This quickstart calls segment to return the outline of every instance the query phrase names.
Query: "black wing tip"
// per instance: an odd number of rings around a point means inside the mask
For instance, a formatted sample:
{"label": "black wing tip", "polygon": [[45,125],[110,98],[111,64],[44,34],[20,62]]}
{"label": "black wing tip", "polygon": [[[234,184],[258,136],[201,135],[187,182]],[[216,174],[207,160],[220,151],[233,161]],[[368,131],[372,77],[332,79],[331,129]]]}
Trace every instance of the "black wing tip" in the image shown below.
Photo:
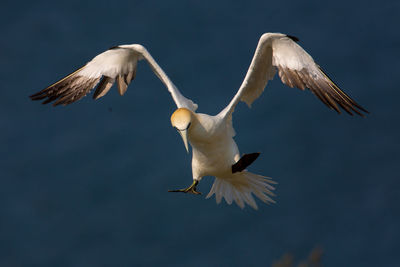
{"label": "black wing tip", "polygon": [[44,92],[47,88],[45,89],[40,91],[29,96],[30,99],[33,100],[40,100],[46,97],[46,94],[45,96]]}
{"label": "black wing tip", "polygon": [[[354,112],[358,115],[364,118],[366,117],[366,115],[360,112],[363,112],[367,114],[370,114],[370,112],[368,111],[359,104],[353,99],[344,92],[337,86],[335,82],[332,81],[332,80],[324,70],[318,65],[317,65],[319,69],[326,77],[332,83],[331,86],[332,86],[337,90],[339,91],[339,94],[342,94],[347,98],[345,102],[347,102],[347,103],[353,112]],[[344,108],[341,104],[342,103],[338,103],[349,115],[353,116],[354,114],[348,110]]]}
{"label": "black wing tip", "polygon": [[39,100],[40,95],[39,97],[37,93],[35,94],[29,96],[29,97],[32,101]]}
{"label": "black wing tip", "polygon": [[[356,113],[360,116],[364,118],[366,118],[366,115],[370,114],[371,113],[359,105],[357,104],[358,105],[354,106],[360,110],[355,110],[357,111]],[[364,112],[365,114],[361,113]],[[362,112],[360,112],[361,110]]]}
{"label": "black wing tip", "polygon": [[[361,117],[366,118],[366,114],[367,115],[371,113],[365,109],[358,104],[352,99],[350,97],[351,102],[349,103],[339,101],[335,100],[335,101],[347,114],[352,116],[357,115],[358,115]],[[341,114],[340,109],[339,111],[335,109],[338,113],[339,114]],[[364,112],[365,114],[361,113]],[[342,91],[341,91],[341,92],[345,93]]]}
{"label": "black wing tip", "polygon": [[36,93],[29,96],[29,97],[32,101],[45,100],[40,104],[47,104],[55,100],[54,96],[48,95],[47,96],[46,91],[48,88],[45,89],[40,91]]}
{"label": "black wing tip", "polygon": [[286,35],[287,37],[296,42],[299,42],[300,40],[298,37],[290,35]]}
{"label": "black wing tip", "polygon": [[118,44],[117,46],[113,46],[108,49],[108,50],[112,50],[120,48],[120,47]]}
{"label": "black wing tip", "polygon": [[357,104],[356,107],[362,111],[367,114],[370,114],[370,112],[358,104],[356,103]]}
{"label": "black wing tip", "polygon": [[[360,105],[353,99],[345,93],[338,88],[341,92],[342,93],[347,97],[348,97],[348,105],[353,112],[362,117],[365,118],[367,114],[370,114],[370,112],[368,111]],[[353,116],[354,114],[349,111],[345,109],[347,112],[349,114]],[[361,113],[364,112],[365,114]]]}
{"label": "black wing tip", "polygon": [[[370,114],[370,112],[358,105],[357,108],[362,111],[362,112],[361,112],[357,110],[357,111],[356,113],[360,116],[364,118],[366,118],[366,115]],[[361,113],[364,112],[366,114]]]}

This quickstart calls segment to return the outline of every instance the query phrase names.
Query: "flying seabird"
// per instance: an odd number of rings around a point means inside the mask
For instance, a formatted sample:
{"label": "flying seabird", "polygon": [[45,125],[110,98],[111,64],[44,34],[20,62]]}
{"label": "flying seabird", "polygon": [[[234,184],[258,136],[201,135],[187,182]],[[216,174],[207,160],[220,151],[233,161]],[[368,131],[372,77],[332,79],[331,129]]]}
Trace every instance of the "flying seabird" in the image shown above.
{"label": "flying seabird", "polygon": [[125,93],[128,86],[135,77],[138,60],[146,60],[156,75],[168,89],[178,109],[171,115],[171,123],[181,136],[188,153],[190,144],[192,148],[192,166],[193,182],[188,188],[169,191],[200,194],[195,188],[204,176],[214,176],[215,180],[207,198],[215,194],[216,202],[220,203],[223,197],[229,205],[234,201],[242,208],[247,204],[257,210],[257,205],[252,195],[254,195],[267,204],[276,202],[272,199],[275,182],[270,178],[249,172],[247,169],[260,154],[252,153],[240,155],[238,147],[233,138],[235,134],[232,124],[232,114],[239,101],[243,101],[249,106],[261,95],[269,80],[272,80],[277,70],[282,82],[291,87],[296,87],[302,90],[307,88],[327,106],[340,114],[342,109],[350,115],[357,114],[361,116],[368,112],[345,93],[330,79],[314,61],[310,55],[297,44],[299,40],[294,36],[278,33],[265,33],[260,38],[254,55],[247,73],[238,91],[228,105],[220,112],[214,116],[196,112],[198,106],[191,100],[183,96],[146,49],[141,44],[122,45],[116,46],[98,55],[85,65],[69,75],[39,92],[30,96],[32,100],[44,100],[43,104],[53,102],[53,106],[70,104],[77,101],[86,95],[97,85],[93,98],[97,99],[105,95],[115,82],[121,95]]}

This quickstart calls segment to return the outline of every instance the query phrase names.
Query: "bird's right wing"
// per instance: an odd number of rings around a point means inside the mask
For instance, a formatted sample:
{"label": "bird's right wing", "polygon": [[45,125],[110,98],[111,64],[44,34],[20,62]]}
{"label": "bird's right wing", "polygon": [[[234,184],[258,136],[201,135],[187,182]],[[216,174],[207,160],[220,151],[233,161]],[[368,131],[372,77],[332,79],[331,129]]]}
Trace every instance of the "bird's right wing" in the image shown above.
{"label": "bird's right wing", "polygon": [[301,47],[296,42],[299,40],[295,37],[279,33],[266,33],[261,36],[253,58],[244,80],[238,91],[227,107],[219,114],[222,117],[230,119],[235,107],[239,101],[244,101],[250,106],[254,100],[258,98],[262,93],[269,80],[272,80],[277,69],[282,82],[291,87],[296,87],[302,90],[307,88],[323,102],[328,107],[340,113],[339,106],[352,116],[355,113],[363,117],[361,111],[369,113],[341,90],[322,70],[314,61],[312,57]]}
{"label": "bird's right wing", "polygon": [[32,100],[38,100],[45,99],[44,104],[49,103],[54,101],[53,106],[70,104],[79,100],[91,91],[97,85],[93,98],[97,99],[105,95],[116,81],[120,95],[125,93],[129,84],[135,77],[137,66],[137,62],[142,59],[146,60],[153,71],[167,88],[178,108],[184,107],[194,111],[197,109],[197,105],[191,100],[183,96],[146,49],[142,45],[136,44],[131,45],[122,45],[114,47],[98,55],[85,65],[69,75],[39,92],[30,96]]}

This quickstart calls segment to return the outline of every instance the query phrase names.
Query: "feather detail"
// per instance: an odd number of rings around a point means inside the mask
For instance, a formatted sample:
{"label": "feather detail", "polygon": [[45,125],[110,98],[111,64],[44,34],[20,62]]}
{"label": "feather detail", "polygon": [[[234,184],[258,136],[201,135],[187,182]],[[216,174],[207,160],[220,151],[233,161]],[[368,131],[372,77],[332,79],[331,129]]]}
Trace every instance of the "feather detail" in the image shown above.
{"label": "feather detail", "polygon": [[112,86],[114,84],[115,80],[109,77],[105,76],[103,76],[99,83],[93,96],[93,99],[98,99],[106,95]]}
{"label": "feather detail", "polygon": [[214,193],[218,205],[221,201],[223,197],[228,204],[231,204],[234,200],[238,206],[243,209],[246,203],[253,208],[258,210],[258,207],[254,199],[253,195],[260,199],[262,201],[268,204],[276,202],[271,197],[276,195],[272,192],[275,188],[271,185],[276,183],[276,182],[267,177],[262,176],[246,171],[242,171],[223,178],[219,177],[215,177],[215,180],[209,193],[206,198],[210,198]]}
{"label": "feather detail", "polygon": [[79,75],[80,71],[85,67],[82,67],[74,72],[53,84],[37,93],[30,96],[31,100],[39,100],[47,98],[42,104],[46,104],[55,101],[53,106],[62,105],[67,105],[76,101],[82,98],[92,90],[96,85],[99,82],[100,78],[94,77],[87,77]]}

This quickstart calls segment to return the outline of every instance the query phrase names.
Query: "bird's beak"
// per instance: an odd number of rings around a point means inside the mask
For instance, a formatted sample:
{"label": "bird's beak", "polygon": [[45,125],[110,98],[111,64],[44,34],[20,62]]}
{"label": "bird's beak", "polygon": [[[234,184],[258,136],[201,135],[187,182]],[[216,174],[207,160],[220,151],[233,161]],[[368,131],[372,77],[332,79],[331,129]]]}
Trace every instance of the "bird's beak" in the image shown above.
{"label": "bird's beak", "polygon": [[178,131],[180,134],[183,140],[185,147],[187,151],[187,153],[189,153],[188,142],[187,134],[188,130],[187,129],[185,130],[180,130]]}

